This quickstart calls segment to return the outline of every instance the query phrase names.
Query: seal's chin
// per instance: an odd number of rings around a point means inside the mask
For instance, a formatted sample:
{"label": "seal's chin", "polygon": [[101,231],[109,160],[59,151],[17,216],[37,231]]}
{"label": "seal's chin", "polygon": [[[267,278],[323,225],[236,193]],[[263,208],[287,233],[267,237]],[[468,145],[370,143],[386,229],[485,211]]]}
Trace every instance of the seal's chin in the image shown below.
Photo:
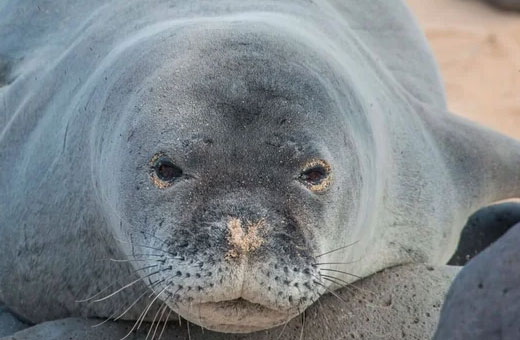
{"label": "seal's chin", "polygon": [[196,304],[192,304],[189,308],[179,311],[182,316],[191,322],[198,324],[210,330],[221,332],[234,333],[246,333],[263,330],[281,325],[296,316],[299,312],[282,311],[271,309],[263,305],[251,302],[242,298],[215,302],[209,302]]}

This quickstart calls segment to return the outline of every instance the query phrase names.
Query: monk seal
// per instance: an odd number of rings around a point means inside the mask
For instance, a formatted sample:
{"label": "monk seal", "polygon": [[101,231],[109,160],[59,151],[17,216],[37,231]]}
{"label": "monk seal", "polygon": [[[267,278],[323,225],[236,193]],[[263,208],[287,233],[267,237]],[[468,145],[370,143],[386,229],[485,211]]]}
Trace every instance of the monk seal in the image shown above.
{"label": "monk seal", "polygon": [[0,300],[18,315],[34,323],[76,315],[138,320],[170,317],[170,310],[203,327],[224,332],[249,332],[284,324],[333,288],[398,264],[413,262],[446,263],[455,248],[460,231],[468,215],[487,202],[520,195],[520,148],[518,142],[448,114],[441,83],[430,51],[404,4],[399,1],[199,1],[153,1],[84,2],[72,1],[38,5],[15,1],[3,2],[0,25],[0,55],[6,62],[1,104],[0,231]]}

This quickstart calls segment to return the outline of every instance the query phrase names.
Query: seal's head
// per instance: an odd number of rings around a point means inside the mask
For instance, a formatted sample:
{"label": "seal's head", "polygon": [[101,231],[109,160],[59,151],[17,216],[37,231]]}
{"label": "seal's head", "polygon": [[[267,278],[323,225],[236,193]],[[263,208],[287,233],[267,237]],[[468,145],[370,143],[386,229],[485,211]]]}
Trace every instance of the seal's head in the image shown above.
{"label": "seal's head", "polygon": [[[145,261],[136,262],[140,273],[162,301],[185,318],[209,329],[228,332],[250,332],[282,324],[298,314],[320,297],[331,283],[320,274],[320,254],[353,242],[348,226],[355,226],[358,218],[362,182],[359,157],[352,133],[357,128],[354,117],[346,124],[343,115],[359,116],[361,109],[354,99],[336,88],[347,88],[330,61],[287,32],[274,30],[268,24],[229,22],[164,29],[134,43],[125,53],[130,55],[108,94],[104,110],[115,117],[107,129],[99,171],[117,211],[117,236],[128,241],[125,252]],[[127,98],[115,103],[112,98]]]}

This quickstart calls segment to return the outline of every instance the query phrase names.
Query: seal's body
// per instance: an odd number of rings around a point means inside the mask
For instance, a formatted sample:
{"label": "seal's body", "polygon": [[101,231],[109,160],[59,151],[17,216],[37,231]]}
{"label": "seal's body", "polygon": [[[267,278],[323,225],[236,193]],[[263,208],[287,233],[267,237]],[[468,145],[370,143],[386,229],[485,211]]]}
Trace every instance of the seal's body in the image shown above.
{"label": "seal's body", "polygon": [[[482,204],[520,194],[520,148],[517,142],[448,115],[436,67],[422,35],[401,1],[236,1],[71,2],[53,3],[48,7],[10,0],[0,8],[0,57],[2,61],[0,160],[0,299],[18,314],[34,322],[76,315],[106,317],[132,319],[162,315],[171,309],[191,321],[216,331],[244,332],[273,327],[297,315],[329,289],[401,263],[418,262],[444,263],[452,254],[465,219]],[[79,299],[94,295],[95,303],[77,303]]]}

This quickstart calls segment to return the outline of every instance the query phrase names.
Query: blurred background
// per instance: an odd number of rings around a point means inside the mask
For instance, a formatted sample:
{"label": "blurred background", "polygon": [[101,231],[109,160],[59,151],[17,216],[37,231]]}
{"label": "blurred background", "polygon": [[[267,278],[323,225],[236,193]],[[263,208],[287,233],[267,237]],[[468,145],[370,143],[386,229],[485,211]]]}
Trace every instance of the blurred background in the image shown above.
{"label": "blurred background", "polygon": [[520,12],[506,11],[491,7],[486,1],[470,0],[406,0],[417,18],[428,39],[438,63],[444,81],[449,107],[452,112],[478,122],[520,140]]}

